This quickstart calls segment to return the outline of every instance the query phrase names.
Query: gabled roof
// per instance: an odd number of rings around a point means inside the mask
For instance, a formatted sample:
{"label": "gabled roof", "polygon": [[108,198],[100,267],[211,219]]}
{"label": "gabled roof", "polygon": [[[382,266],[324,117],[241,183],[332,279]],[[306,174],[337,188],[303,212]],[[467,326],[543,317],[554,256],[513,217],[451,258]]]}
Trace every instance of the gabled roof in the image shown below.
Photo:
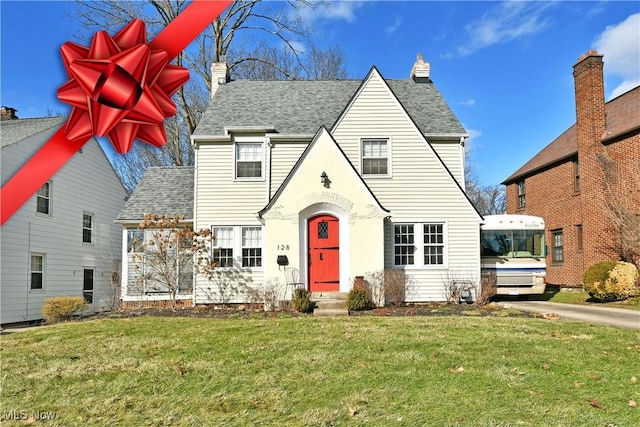
{"label": "gabled roof", "polygon": [[314,149],[317,142],[320,138],[325,136],[328,137],[342,157],[345,163],[351,170],[354,177],[357,177],[358,182],[362,184],[362,187],[381,212],[387,213],[391,212],[383,207],[353,165],[348,159],[345,153],[326,128],[325,126],[321,126],[310,143],[306,148],[283,182],[269,202],[263,209],[258,212],[259,216],[262,217],[277,201],[280,197],[291,180],[304,163],[310,152]]}
{"label": "gabled roof", "polygon": [[[600,141],[604,144],[624,134],[640,129],[640,86],[639,86],[611,100],[605,104],[606,124],[607,130]],[[534,173],[573,157],[578,154],[576,123],[538,153],[504,181],[502,185],[507,185]]]}
{"label": "gabled roof", "polygon": [[172,216],[179,215],[184,215],[186,220],[193,221],[194,189],[194,167],[149,167],[134,191],[125,204],[116,221],[122,223],[137,222],[143,219],[145,213],[154,213]]}
{"label": "gabled roof", "polygon": [[9,120],[0,121],[0,139],[2,148],[17,142],[31,136],[59,126],[66,121],[66,117],[56,117],[33,118]]}
{"label": "gabled roof", "polygon": [[[225,128],[235,127],[239,128],[262,126],[266,128],[274,128],[281,135],[314,135],[320,125],[330,129],[361,84],[363,80],[263,81],[237,80],[228,82],[218,87],[214,95],[214,99],[204,113],[193,135],[194,139],[225,135]],[[389,86],[404,106],[422,133],[426,135],[466,135],[467,133],[448,106],[433,83],[418,83],[408,80],[386,80]]]}

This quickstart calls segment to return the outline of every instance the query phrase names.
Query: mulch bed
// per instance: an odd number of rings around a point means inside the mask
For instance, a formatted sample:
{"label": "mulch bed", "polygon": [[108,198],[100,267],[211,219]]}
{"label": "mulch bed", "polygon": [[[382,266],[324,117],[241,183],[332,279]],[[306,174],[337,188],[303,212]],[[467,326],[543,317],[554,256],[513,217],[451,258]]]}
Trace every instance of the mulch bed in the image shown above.
{"label": "mulch bed", "polygon": [[[244,305],[226,306],[202,305],[204,306],[177,308],[173,310],[169,308],[149,308],[129,309],[95,314],[83,319],[110,318],[130,318],[144,316],[177,317],[211,318],[224,319],[260,319],[314,316],[312,313],[300,313],[290,309],[286,309],[270,312],[266,312],[259,306]],[[350,316],[360,317],[365,316],[405,317],[410,316],[457,316],[480,317],[542,317],[536,314],[510,309],[498,304],[492,303],[481,307],[473,304],[456,304],[430,303],[428,304],[412,304],[401,306],[392,306],[361,311],[350,311]]]}

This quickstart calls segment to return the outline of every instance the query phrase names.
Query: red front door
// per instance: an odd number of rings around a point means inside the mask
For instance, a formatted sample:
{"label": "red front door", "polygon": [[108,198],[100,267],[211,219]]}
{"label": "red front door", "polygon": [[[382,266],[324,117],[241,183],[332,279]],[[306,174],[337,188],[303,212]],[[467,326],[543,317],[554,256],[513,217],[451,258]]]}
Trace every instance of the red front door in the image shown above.
{"label": "red front door", "polygon": [[308,249],[309,259],[309,288],[311,292],[330,291],[339,291],[339,219],[330,215],[320,215],[310,219],[308,223],[308,239],[309,245]]}

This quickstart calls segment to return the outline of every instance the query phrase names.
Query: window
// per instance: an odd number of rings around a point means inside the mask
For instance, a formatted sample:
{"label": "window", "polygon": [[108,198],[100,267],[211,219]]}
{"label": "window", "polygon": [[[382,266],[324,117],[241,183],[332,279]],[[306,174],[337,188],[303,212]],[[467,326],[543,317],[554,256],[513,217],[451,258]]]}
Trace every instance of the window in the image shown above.
{"label": "window", "polygon": [[561,229],[559,230],[554,230],[551,232],[552,236],[552,261],[555,263],[562,263],[564,259],[563,254],[563,234]]}
{"label": "window", "polygon": [[518,185],[518,208],[522,208],[525,207],[526,202],[525,197],[525,180],[518,182],[517,187]]}
{"label": "window", "polygon": [[242,227],[242,267],[262,267],[262,231],[261,227]]}
{"label": "window", "polygon": [[579,169],[579,163],[577,159],[573,161],[574,189],[575,192],[579,192],[581,188],[580,176]]}
{"label": "window", "polygon": [[324,221],[322,221],[318,223],[318,239],[321,240],[325,240],[329,238],[329,231],[328,222]]}
{"label": "window", "polygon": [[142,253],[144,250],[144,231],[137,229],[128,229],[127,234],[127,253]]}
{"label": "window", "polygon": [[42,290],[44,283],[44,262],[45,256],[42,254],[31,254],[30,267],[30,273],[31,277],[30,288],[32,290]]}
{"label": "window", "polygon": [[93,303],[94,279],[94,269],[84,269],[83,280],[83,296],[85,300],[89,304]]}
{"label": "window", "polygon": [[93,220],[93,215],[85,213],[83,213],[83,218],[82,241],[84,243],[92,243]]}
{"label": "window", "polygon": [[410,265],[414,265],[414,254],[415,250],[414,241],[414,225],[404,224],[394,225],[394,264],[397,266]]}
{"label": "window", "polygon": [[577,251],[582,251],[583,249],[583,229],[582,225],[577,225],[576,228],[576,247]]}
{"label": "window", "polygon": [[48,215],[50,215],[51,209],[50,210],[51,196],[51,182],[46,182],[37,192],[37,196],[36,200],[37,206],[37,213]]}
{"label": "window", "polygon": [[234,244],[233,231],[233,227],[212,227],[212,233],[214,238],[213,243],[213,261],[221,267],[233,267],[233,248]]}
{"label": "window", "polygon": [[220,267],[247,267],[262,268],[262,258],[263,248],[262,233],[262,226],[212,226],[213,241],[212,260]]}
{"label": "window", "polygon": [[236,178],[262,178],[262,167],[263,149],[261,143],[236,143]]}
{"label": "window", "polygon": [[[446,225],[443,221],[434,223],[402,224],[394,224],[394,266],[445,266],[447,262],[446,257]],[[422,245],[416,246],[416,236],[422,235]]]}
{"label": "window", "polygon": [[444,265],[444,239],[443,224],[424,224],[424,265]]}
{"label": "window", "polygon": [[388,175],[388,139],[366,139],[362,141],[362,175]]}

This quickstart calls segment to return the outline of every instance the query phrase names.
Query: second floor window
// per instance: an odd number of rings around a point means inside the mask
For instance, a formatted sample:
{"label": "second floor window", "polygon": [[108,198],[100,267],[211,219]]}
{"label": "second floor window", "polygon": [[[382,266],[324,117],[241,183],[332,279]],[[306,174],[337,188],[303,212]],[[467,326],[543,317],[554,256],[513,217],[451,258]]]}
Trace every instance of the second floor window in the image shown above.
{"label": "second floor window", "polygon": [[581,188],[580,176],[579,169],[579,163],[576,159],[573,163],[574,186],[574,192],[579,192]]}
{"label": "second floor window", "polygon": [[363,175],[387,175],[389,167],[388,164],[388,139],[362,139],[362,157],[361,162]]}
{"label": "second floor window", "polygon": [[236,178],[262,178],[262,167],[263,151],[261,143],[236,143]]}
{"label": "second floor window", "polygon": [[37,202],[36,210],[37,208],[37,213],[48,215],[50,215],[51,209],[50,210],[51,196],[51,183],[47,182],[38,190],[37,195],[36,204]]}
{"label": "second floor window", "polygon": [[92,243],[93,220],[93,215],[87,213],[83,213],[83,218],[82,241],[84,243]]}
{"label": "second floor window", "polygon": [[518,185],[518,208],[522,208],[525,207],[526,203],[525,196],[525,180],[518,182],[517,187]]}

